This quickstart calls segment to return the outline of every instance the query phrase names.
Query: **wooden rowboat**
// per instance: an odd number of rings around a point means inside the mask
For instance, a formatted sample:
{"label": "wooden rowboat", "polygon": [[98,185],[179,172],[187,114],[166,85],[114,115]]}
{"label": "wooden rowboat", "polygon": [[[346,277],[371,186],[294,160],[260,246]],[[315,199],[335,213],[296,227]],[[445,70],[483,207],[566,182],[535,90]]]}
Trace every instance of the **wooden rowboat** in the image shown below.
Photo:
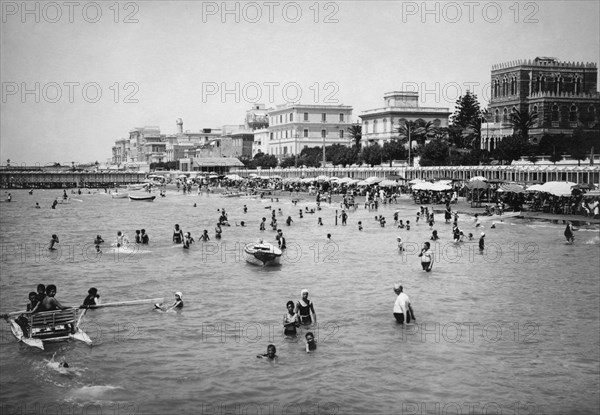
{"label": "wooden rowboat", "polygon": [[129,193],[113,193],[112,196],[112,198],[117,199],[125,199],[129,197]]}
{"label": "wooden rowboat", "polygon": [[130,193],[129,197],[130,201],[142,201],[151,202],[157,197],[154,195],[131,195]]}
{"label": "wooden rowboat", "polygon": [[24,313],[17,323],[17,316],[11,317],[9,321],[13,335],[20,341],[29,346],[44,349],[44,344],[48,342],[57,342],[72,339],[79,340],[91,346],[92,341],[86,333],[79,328],[79,324],[86,311],[75,308],[68,308],[70,309],[42,312],[32,314]]}

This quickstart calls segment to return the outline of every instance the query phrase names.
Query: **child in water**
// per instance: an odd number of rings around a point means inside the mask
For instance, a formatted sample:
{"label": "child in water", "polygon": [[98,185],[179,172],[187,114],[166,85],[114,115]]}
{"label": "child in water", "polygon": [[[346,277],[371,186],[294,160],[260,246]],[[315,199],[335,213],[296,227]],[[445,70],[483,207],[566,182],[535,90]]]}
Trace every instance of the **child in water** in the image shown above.
{"label": "child in water", "polygon": [[[186,232],[183,242],[183,248],[185,249],[189,249],[190,245],[195,242],[193,238],[192,237],[190,232]],[[206,230],[205,231],[206,233]]]}
{"label": "child in water", "polygon": [[361,231],[363,230],[362,222],[360,221],[358,221],[358,230]]}
{"label": "child in water", "polygon": [[270,360],[277,358],[276,352],[276,348],[273,344],[269,344],[267,347],[267,353],[263,354],[257,355],[257,358],[267,358]]}
{"label": "child in water", "polygon": [[306,340],[306,352],[309,353],[316,350],[317,346],[315,339],[314,341],[314,336],[312,332],[307,332],[305,336]]}

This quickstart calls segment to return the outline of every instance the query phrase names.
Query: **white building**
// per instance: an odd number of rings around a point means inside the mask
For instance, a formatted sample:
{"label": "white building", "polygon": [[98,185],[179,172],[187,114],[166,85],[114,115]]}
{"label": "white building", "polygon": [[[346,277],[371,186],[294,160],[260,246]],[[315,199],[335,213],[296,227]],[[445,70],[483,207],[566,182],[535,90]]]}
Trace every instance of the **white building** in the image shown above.
{"label": "white building", "polygon": [[448,123],[450,112],[448,108],[423,107],[418,106],[418,92],[396,91],[384,93],[384,107],[364,111],[360,116],[362,123],[362,146],[376,143],[383,144],[398,136],[398,127],[405,121],[414,121],[421,120],[425,122],[431,121],[435,127],[448,127]]}
{"label": "white building", "polygon": [[[350,145],[351,138],[347,132],[352,123],[352,107],[344,105],[316,105],[284,104],[268,111],[269,121],[268,130],[269,134],[266,147],[268,154],[276,155],[280,158],[299,154],[303,148],[329,146],[335,144]],[[261,143],[261,147],[265,147],[265,143]]]}

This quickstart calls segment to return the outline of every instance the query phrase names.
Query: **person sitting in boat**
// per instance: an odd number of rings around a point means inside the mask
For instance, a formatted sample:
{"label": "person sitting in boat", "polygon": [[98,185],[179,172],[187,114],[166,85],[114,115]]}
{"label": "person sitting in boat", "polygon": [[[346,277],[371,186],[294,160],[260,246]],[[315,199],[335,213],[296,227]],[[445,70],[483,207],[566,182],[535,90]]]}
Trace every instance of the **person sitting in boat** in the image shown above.
{"label": "person sitting in boat", "polygon": [[56,244],[60,243],[59,242],[59,239],[57,235],[55,234],[53,234],[51,239],[50,244],[48,249],[51,250],[55,250],[56,248]]}
{"label": "person sitting in boat", "polygon": [[300,324],[298,315],[294,311],[294,302],[289,300],[286,305],[288,313],[284,314],[283,320],[284,334],[286,336],[296,336],[297,332],[297,328]]}
{"label": "person sitting in boat", "polygon": [[[308,298],[309,291],[304,288],[301,292],[301,300],[296,303],[295,312],[299,315],[300,323],[306,325],[313,323],[317,323],[316,315],[313,304]],[[312,313],[312,318],[310,317]]]}
{"label": "person sitting in boat", "polygon": [[117,234],[117,236],[114,244],[117,248],[122,247],[126,247],[129,243],[129,241],[126,235],[123,234],[122,231],[118,231]]}
{"label": "person sitting in boat", "polygon": [[169,306],[165,306],[161,303],[159,303],[155,304],[155,308],[159,309],[163,311],[168,311],[176,309],[180,309],[183,308],[182,293],[182,292],[177,291],[179,292],[175,292],[175,299],[174,303]]}
{"label": "person sitting in boat", "polygon": [[175,224],[175,228],[173,234],[173,242],[177,244],[179,244],[183,242],[184,235],[178,224]]}
{"label": "person sitting in boat", "polygon": [[32,313],[47,311],[61,310],[68,309],[68,306],[63,306],[55,297],[57,290],[56,286],[53,284],[51,284],[46,287],[46,295],[42,301],[38,303],[32,311]]}
{"label": "person sitting in boat", "polygon": [[101,236],[102,235],[97,235],[95,239],[94,240],[94,244],[96,245],[100,245],[98,244],[104,243],[104,241]]}
{"label": "person sitting in boat", "polygon": [[190,245],[196,241],[192,238],[192,237],[190,232],[186,232],[183,242],[183,248],[185,249],[189,249]]}
{"label": "person sitting in boat", "polygon": [[273,360],[277,358],[276,352],[276,348],[273,344],[269,344],[267,347],[267,353],[263,354],[257,355],[257,358],[266,358],[270,360]]}
{"label": "person sitting in boat", "polygon": [[98,290],[93,287],[88,290],[88,296],[86,296],[83,302],[82,306],[84,307],[96,305],[100,304],[100,295],[98,294]]}

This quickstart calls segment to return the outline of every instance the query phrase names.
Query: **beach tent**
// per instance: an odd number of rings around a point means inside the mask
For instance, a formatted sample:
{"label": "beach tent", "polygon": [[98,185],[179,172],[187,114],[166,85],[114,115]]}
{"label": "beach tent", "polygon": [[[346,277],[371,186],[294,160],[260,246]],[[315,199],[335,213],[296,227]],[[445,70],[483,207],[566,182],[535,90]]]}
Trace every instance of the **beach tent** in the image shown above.
{"label": "beach tent", "polygon": [[471,207],[479,205],[483,201],[483,197],[487,192],[487,200],[489,200],[489,192],[490,186],[487,182],[480,180],[472,180],[465,186],[470,190],[471,194]]}

